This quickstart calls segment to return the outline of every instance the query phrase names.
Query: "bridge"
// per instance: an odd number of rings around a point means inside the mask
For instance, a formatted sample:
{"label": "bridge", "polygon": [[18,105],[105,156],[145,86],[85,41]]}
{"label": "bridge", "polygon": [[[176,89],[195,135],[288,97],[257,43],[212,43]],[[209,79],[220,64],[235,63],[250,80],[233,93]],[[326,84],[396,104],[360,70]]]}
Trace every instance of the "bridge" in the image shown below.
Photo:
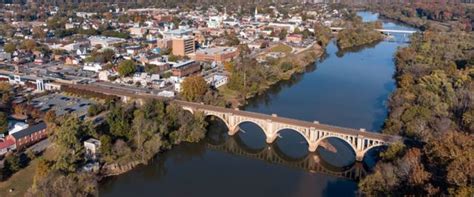
{"label": "bridge", "polygon": [[[402,140],[402,137],[383,134],[365,131],[365,129],[356,129],[346,128],[322,124],[317,121],[311,122],[281,117],[279,117],[275,114],[270,115],[244,111],[237,109],[232,109],[176,100],[172,101],[191,113],[200,112],[207,116],[213,116],[218,118],[224,122],[227,126],[229,135],[235,135],[239,130],[239,124],[246,122],[250,122],[259,126],[263,131],[266,137],[266,142],[270,144],[276,140],[280,131],[287,129],[293,130],[304,137],[309,147],[308,148],[310,152],[315,152],[317,148],[321,145],[323,140],[331,138],[337,138],[347,143],[351,147],[355,154],[357,161],[362,161],[366,153],[373,148],[383,146]],[[64,84],[64,86],[70,86],[79,89],[107,95],[112,95],[120,97],[123,101],[127,102],[133,99],[138,99],[138,102],[143,102],[144,99],[168,99],[144,92],[135,91],[127,89],[111,87],[105,87],[89,84],[78,84],[70,85]]]}
{"label": "bridge", "polygon": [[239,124],[246,122],[250,122],[259,126],[263,131],[266,137],[266,142],[270,144],[276,140],[280,131],[288,129],[295,131],[305,138],[310,152],[315,152],[318,146],[320,146],[323,140],[330,138],[337,138],[347,143],[355,153],[356,161],[362,161],[366,153],[373,148],[387,145],[403,139],[400,137],[365,131],[363,128],[358,130],[322,124],[316,121],[310,122],[287,118],[279,117],[275,114],[269,115],[226,108],[176,100],[172,101],[179,105],[184,109],[192,113],[200,112],[207,116],[213,116],[223,121],[227,127],[229,136],[235,135],[239,130]]}
{"label": "bridge", "polygon": [[352,180],[359,180],[364,177],[367,173],[363,165],[363,163],[359,162],[347,167],[335,167],[321,159],[317,154],[311,153],[300,159],[289,158],[279,151],[278,147],[270,145],[258,150],[252,150],[248,148],[240,142],[238,137],[230,137],[230,138],[221,143],[207,143],[206,145],[210,150],[214,150],[248,158],[264,161],[271,164],[275,164],[307,171],[311,173],[319,173]]}
{"label": "bridge", "polygon": [[[391,33],[408,34],[412,34],[417,32],[418,31],[408,30],[403,30],[387,29],[374,29],[377,31],[384,33]],[[346,28],[338,27],[332,27],[330,28],[333,32],[337,32],[344,29]]]}

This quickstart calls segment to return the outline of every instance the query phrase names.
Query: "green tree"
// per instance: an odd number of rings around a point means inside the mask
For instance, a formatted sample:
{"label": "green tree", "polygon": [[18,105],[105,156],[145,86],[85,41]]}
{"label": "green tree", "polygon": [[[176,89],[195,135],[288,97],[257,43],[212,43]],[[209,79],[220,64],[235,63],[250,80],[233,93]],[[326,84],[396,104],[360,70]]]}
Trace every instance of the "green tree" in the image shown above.
{"label": "green tree", "polygon": [[78,163],[82,158],[83,149],[82,148],[81,140],[84,134],[88,133],[88,127],[81,122],[76,116],[69,116],[63,121],[62,121],[60,126],[56,129],[54,133],[53,138],[54,143],[58,146],[59,153],[56,158],[55,169],[59,170],[63,172],[73,172],[76,170]]}
{"label": "green tree", "polygon": [[181,85],[182,90],[181,95],[184,99],[188,101],[192,101],[196,102],[201,101],[203,97],[208,90],[209,87],[203,77],[199,76],[191,76],[186,78],[185,78]]}
{"label": "green tree", "polygon": [[111,108],[108,114],[107,115],[107,122],[110,128],[110,132],[114,137],[123,138],[128,139],[126,140],[132,139],[133,135],[131,131],[131,122],[133,117],[133,113],[118,104],[114,104]]}
{"label": "green tree", "polygon": [[118,69],[119,75],[123,77],[128,76],[129,76],[137,71],[137,67],[134,61],[130,60],[124,60],[119,64]]}

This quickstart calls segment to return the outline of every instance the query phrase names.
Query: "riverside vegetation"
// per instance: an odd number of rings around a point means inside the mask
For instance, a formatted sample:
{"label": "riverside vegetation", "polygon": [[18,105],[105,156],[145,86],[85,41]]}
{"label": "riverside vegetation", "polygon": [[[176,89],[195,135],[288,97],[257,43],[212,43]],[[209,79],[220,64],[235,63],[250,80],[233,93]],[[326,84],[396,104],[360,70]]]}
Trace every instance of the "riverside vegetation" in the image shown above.
{"label": "riverside vegetation", "polygon": [[114,165],[145,164],[160,151],[168,150],[174,145],[184,142],[196,142],[204,138],[207,124],[202,113],[191,114],[183,110],[178,106],[157,100],[150,100],[140,107],[133,105],[125,105],[109,100],[102,108],[108,110],[105,123],[95,127],[91,122],[83,121],[76,117],[55,117],[54,112],[48,112],[45,119],[52,133],[52,140],[58,153],[54,159],[50,160],[42,159],[37,167],[32,188],[28,191],[27,196],[98,196],[98,180],[103,176],[109,176],[101,171],[97,174],[82,172],[81,168],[85,163],[83,146],[81,142],[91,137],[100,139],[101,145],[100,150],[101,154],[99,162],[105,166]]}
{"label": "riverside vegetation", "polygon": [[374,173],[368,176],[359,183],[361,191],[372,196],[381,196],[387,194],[401,194],[437,196],[449,195],[456,196],[472,196],[474,192],[473,184],[474,176],[474,104],[473,100],[474,84],[473,80],[474,74],[474,35],[470,32],[434,32],[428,31],[421,34],[415,34],[411,39],[412,43],[408,47],[400,49],[396,55],[396,76],[398,87],[390,99],[389,106],[390,113],[385,123],[384,133],[401,135],[411,140],[405,144],[400,143],[391,145],[386,151],[381,153],[382,162],[377,163]]}
{"label": "riverside vegetation", "polygon": [[463,4],[456,1],[432,1],[420,2],[414,3],[397,3],[393,2],[368,5],[367,8],[376,12],[380,13],[381,16],[399,21],[421,29],[423,31],[428,29],[440,31],[465,30],[471,31],[473,27],[474,15],[474,6],[467,4]]}
{"label": "riverside vegetation", "polygon": [[347,22],[345,28],[338,33],[336,38],[338,47],[342,50],[354,47],[362,46],[383,40],[384,38],[383,34],[373,29],[381,29],[383,24],[379,21],[375,22],[368,22],[364,23],[361,18],[354,13],[350,13],[346,15]]}

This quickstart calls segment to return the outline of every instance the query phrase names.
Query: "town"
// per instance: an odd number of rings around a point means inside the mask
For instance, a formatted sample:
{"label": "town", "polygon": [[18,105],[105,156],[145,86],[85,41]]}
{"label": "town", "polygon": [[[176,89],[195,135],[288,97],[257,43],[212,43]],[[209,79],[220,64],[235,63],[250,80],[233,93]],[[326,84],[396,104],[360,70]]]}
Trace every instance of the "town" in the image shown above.
{"label": "town", "polygon": [[[53,112],[56,117],[73,115],[84,121],[88,120],[98,124],[105,119],[99,108],[104,101],[93,96],[115,95],[138,95],[159,98],[180,98],[186,78],[198,77],[206,82],[208,87],[218,91],[219,96],[229,98],[225,93],[228,89],[227,85],[233,62],[244,55],[256,59],[258,66],[283,66],[285,70],[290,70],[292,66],[288,61],[278,63],[283,59],[308,51],[321,53],[321,48],[314,36],[314,24],[318,23],[327,27],[341,23],[344,9],[332,8],[326,4],[314,5],[314,10],[292,14],[279,12],[279,8],[272,6],[265,8],[256,6],[252,14],[241,16],[234,12],[228,12],[226,7],[190,10],[150,8],[128,9],[112,6],[108,12],[78,12],[66,17],[59,14],[59,7],[42,7],[45,16],[35,16],[36,18],[47,17],[46,20],[33,20],[29,22],[15,18],[15,10],[19,8],[14,4],[5,4],[0,11],[3,37],[0,37],[0,78],[2,85],[2,105],[9,113],[2,113],[5,123],[0,145],[0,153],[4,158],[2,164],[9,159],[5,156],[15,151],[14,158],[22,153],[38,154],[44,151],[50,144],[47,125],[43,121],[48,112]],[[95,153],[99,152],[100,140],[91,138],[84,140],[83,145],[90,161],[98,161]],[[82,167],[87,171],[99,170],[98,162],[89,162]],[[292,7],[283,7],[284,11],[303,8],[296,5]]]}
{"label": "town", "polygon": [[[117,4],[83,3],[75,7],[37,3],[20,4],[14,3],[0,3],[0,177],[0,196],[35,196],[46,193],[55,196],[97,196],[99,191],[98,186],[103,179],[125,173],[140,165],[146,165],[159,153],[170,151],[187,143],[201,143],[206,140],[212,121],[219,121],[227,127],[228,138],[237,133],[246,133],[239,123],[250,122],[262,129],[268,145],[282,138],[278,130],[292,129],[302,135],[310,155],[322,148],[337,155],[337,147],[325,138],[335,138],[349,144],[357,162],[363,162],[370,149],[384,146],[388,152],[400,156],[403,150],[410,151],[418,147],[417,143],[409,150],[404,143],[414,135],[401,132],[372,133],[364,128],[348,129],[337,126],[331,126],[288,113],[296,120],[283,118],[271,111],[244,111],[251,98],[259,98],[281,82],[294,80],[295,76],[305,73],[311,66],[333,55],[338,58],[384,43],[395,44],[399,47],[420,43],[410,41],[440,31],[451,32],[466,31],[470,33],[454,36],[460,39],[472,39],[472,33],[463,13],[455,13],[455,23],[424,18],[425,24],[410,23],[413,18],[398,17],[398,6],[384,11],[386,4],[356,6],[318,1],[275,3],[263,3],[217,5],[141,6]],[[466,73],[472,61],[465,58],[472,47],[457,45],[463,53],[455,60],[458,70],[456,88],[467,88],[472,76]],[[386,19],[409,24],[410,28],[395,29],[380,20],[371,21],[359,15],[365,9],[380,12]],[[398,88],[404,91],[404,85],[415,82],[415,75],[431,74],[424,68],[405,78],[395,76]],[[370,129],[393,128],[396,124],[388,121]],[[406,54],[397,52],[393,61],[398,65]],[[472,113],[472,106],[455,108],[465,114]],[[466,117],[458,128],[472,128],[471,122],[464,123]],[[381,99],[392,102],[388,92]],[[338,53],[328,55],[331,47],[336,48]],[[384,162],[396,160],[383,155]],[[358,185],[364,189],[364,184],[371,184],[366,181]],[[411,98],[412,94],[407,93],[404,98]],[[456,55],[446,55],[447,60]],[[419,103],[429,102],[419,98]],[[426,113],[421,110],[412,114]],[[365,178],[358,174],[358,179]]]}

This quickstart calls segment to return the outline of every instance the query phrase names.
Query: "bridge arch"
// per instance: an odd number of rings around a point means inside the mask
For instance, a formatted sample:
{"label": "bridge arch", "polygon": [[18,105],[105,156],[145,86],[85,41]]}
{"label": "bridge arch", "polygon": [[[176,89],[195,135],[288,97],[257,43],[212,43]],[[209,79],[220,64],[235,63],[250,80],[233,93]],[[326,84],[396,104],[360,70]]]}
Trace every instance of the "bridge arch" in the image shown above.
{"label": "bridge arch", "polygon": [[235,133],[234,134],[239,131],[238,130],[237,127],[243,123],[252,123],[258,126],[263,132],[265,136],[266,137],[268,138],[269,137],[269,133],[267,131],[267,129],[266,129],[264,124],[260,123],[257,121],[250,119],[245,119],[241,120],[235,123],[235,124],[232,129],[235,129]]}
{"label": "bridge arch", "polygon": [[194,110],[192,108],[188,107],[182,107],[182,109],[191,113],[192,114],[194,114]]}
{"label": "bridge arch", "polygon": [[232,128],[230,126],[227,120],[220,116],[215,114],[211,114],[205,113],[204,116],[205,114],[205,118],[209,118],[214,117],[218,119],[224,123],[229,130]]}
{"label": "bridge arch", "polygon": [[305,139],[308,145],[309,145],[311,141],[310,140],[305,134],[305,133],[298,129],[293,128],[289,127],[282,127],[275,131],[275,135],[278,136],[278,134],[284,130],[290,130],[297,133]]}
{"label": "bridge arch", "polygon": [[361,160],[364,158],[367,152],[375,148],[380,147],[387,146],[387,144],[381,143],[380,144],[376,144],[368,147],[363,150],[360,154]]}
{"label": "bridge arch", "polygon": [[[353,143],[347,139],[344,138],[336,135],[327,135],[318,139],[315,143],[314,150],[315,150],[319,147],[321,142],[326,139],[333,138],[339,139],[343,141],[349,145],[352,149],[355,155],[357,155],[357,148],[355,147],[355,143]],[[354,142],[356,139],[356,137],[354,137]]]}

